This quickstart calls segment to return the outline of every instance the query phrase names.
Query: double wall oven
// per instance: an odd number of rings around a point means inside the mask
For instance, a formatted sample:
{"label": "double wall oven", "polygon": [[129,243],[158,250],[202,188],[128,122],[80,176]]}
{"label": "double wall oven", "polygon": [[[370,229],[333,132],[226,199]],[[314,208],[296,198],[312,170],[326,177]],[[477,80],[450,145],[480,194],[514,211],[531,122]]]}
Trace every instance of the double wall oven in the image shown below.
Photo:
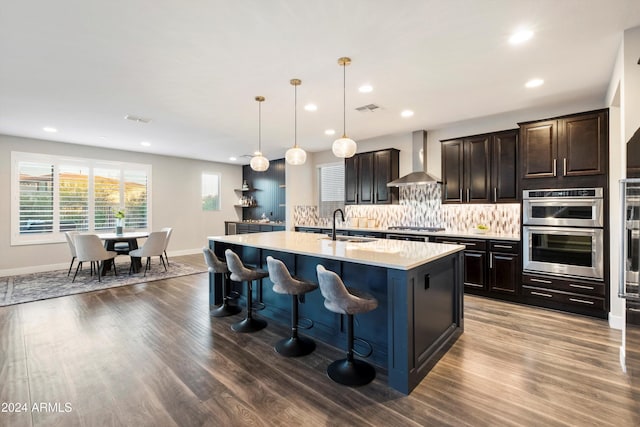
{"label": "double wall oven", "polygon": [[523,190],[523,272],[542,273],[604,280],[604,249],[603,188],[577,188],[569,189]]}

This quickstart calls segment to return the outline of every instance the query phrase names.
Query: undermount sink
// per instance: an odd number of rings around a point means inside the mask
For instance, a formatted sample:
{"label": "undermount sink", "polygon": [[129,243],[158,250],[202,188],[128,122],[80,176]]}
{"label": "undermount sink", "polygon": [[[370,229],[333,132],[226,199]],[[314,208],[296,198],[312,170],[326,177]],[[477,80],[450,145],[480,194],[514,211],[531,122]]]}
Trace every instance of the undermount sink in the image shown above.
{"label": "undermount sink", "polygon": [[[374,241],[376,240],[373,238],[369,238],[353,236],[348,236],[338,235],[340,236],[336,236],[336,241],[348,242],[353,243],[362,243]],[[333,239],[329,236],[324,236],[318,239],[322,240],[331,240]]]}

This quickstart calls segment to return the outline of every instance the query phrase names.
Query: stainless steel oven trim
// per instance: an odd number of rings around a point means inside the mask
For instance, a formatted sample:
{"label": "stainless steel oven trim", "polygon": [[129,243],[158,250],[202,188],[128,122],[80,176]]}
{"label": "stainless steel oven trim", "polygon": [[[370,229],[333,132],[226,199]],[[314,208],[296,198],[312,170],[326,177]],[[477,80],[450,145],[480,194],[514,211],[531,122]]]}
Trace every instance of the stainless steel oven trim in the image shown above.
{"label": "stainless steel oven trim", "polygon": [[[523,201],[523,225],[529,225],[569,226],[598,227],[603,227],[603,199],[579,199],[548,198],[544,199],[529,199]],[[531,218],[531,208],[535,206],[547,207],[568,206],[584,206],[590,204],[592,211],[592,219],[576,219],[554,218]]]}
{"label": "stainless steel oven trim", "polygon": [[[558,275],[593,278],[602,280],[604,279],[603,264],[604,251],[603,246],[603,229],[557,227],[523,226],[523,271],[534,273],[546,273]],[[592,252],[592,267],[577,266],[543,262],[531,260],[531,233],[550,234],[569,234],[581,236],[591,236],[592,240],[592,246],[599,249]]]}
{"label": "stainless steel oven trim", "polygon": [[566,198],[575,199],[584,199],[599,198],[603,198],[603,187],[597,187],[595,188],[579,188],[557,189],[539,189],[523,190],[523,199],[538,199],[543,198],[547,199],[551,197],[531,197],[530,193],[541,192],[568,191],[591,190],[594,190],[595,196],[577,196],[555,197],[561,199],[568,199]]}

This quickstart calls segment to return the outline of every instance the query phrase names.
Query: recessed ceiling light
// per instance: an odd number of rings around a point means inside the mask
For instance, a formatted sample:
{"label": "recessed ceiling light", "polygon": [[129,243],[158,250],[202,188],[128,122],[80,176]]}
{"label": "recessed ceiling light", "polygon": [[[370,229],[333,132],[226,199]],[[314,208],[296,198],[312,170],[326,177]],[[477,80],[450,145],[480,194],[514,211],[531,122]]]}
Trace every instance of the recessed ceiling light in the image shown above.
{"label": "recessed ceiling light", "polygon": [[368,84],[363,84],[365,85],[360,86],[358,90],[362,93],[367,93],[372,92],[373,88],[372,86]]}
{"label": "recessed ceiling light", "polygon": [[317,106],[314,104],[308,104],[304,106],[304,109],[307,111],[317,111]]}
{"label": "recessed ceiling light", "polygon": [[324,131],[325,135],[333,135],[335,134],[335,130],[333,129],[328,129]]}
{"label": "recessed ceiling light", "polygon": [[59,131],[55,128],[51,127],[43,127],[43,130],[47,132],[54,133],[58,132]]}
{"label": "recessed ceiling light", "polygon": [[142,141],[140,144],[143,146],[147,147],[151,145],[151,143],[147,141]]}
{"label": "recessed ceiling light", "polygon": [[512,35],[509,39],[509,43],[513,45],[521,44],[522,43],[532,38],[533,34],[533,32],[529,30],[522,30],[512,34]]}
{"label": "recessed ceiling light", "polygon": [[534,78],[526,82],[525,87],[529,88],[533,88],[541,86],[544,82],[544,80],[538,78]]}
{"label": "recessed ceiling light", "polygon": [[233,157],[229,157],[229,160],[232,161],[236,161],[237,159],[238,158],[231,156]]}
{"label": "recessed ceiling light", "polygon": [[401,112],[401,116],[406,118],[408,117],[412,117],[414,114],[414,112],[410,110],[405,110]]}

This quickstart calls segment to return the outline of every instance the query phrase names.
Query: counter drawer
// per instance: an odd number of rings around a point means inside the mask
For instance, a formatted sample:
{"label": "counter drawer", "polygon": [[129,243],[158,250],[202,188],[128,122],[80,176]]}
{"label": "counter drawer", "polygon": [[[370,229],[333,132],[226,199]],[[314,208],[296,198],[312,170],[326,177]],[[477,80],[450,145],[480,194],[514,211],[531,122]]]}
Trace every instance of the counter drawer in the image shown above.
{"label": "counter drawer", "polygon": [[519,254],[519,242],[501,241],[489,241],[489,251],[494,252],[512,253]]}
{"label": "counter drawer", "polygon": [[473,250],[482,251],[486,250],[487,244],[486,240],[478,239],[466,239],[454,237],[436,237],[435,240],[436,243],[454,244],[465,245],[467,250]]}
{"label": "counter drawer", "polygon": [[532,287],[527,285],[522,285],[522,295],[526,297],[532,297],[540,300],[551,301],[558,303],[585,308],[585,307],[596,310],[605,310],[605,302],[603,298],[587,295],[577,294],[553,290],[554,289]]}
{"label": "counter drawer", "polygon": [[598,296],[605,297],[605,286],[603,282],[589,281],[578,279],[564,279],[546,276],[541,276],[524,273],[522,276],[523,282],[526,285],[540,288],[544,288],[566,292]]}

